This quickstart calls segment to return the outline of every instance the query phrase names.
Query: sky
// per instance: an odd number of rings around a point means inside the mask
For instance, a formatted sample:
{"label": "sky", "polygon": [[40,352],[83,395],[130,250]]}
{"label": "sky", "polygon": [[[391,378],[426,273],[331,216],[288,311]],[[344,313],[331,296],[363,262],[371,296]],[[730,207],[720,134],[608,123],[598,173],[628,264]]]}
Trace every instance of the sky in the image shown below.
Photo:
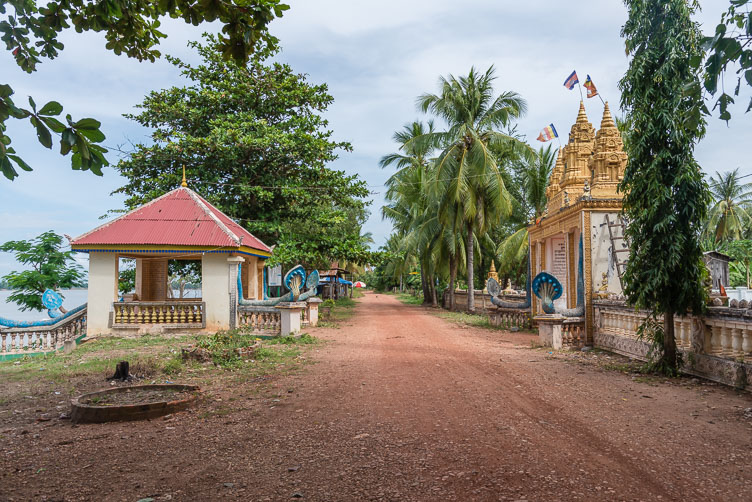
{"label": "sky", "polygon": [[[280,40],[282,51],[277,59],[290,64],[295,71],[307,74],[311,83],[327,83],[335,101],[325,115],[336,139],[352,142],[353,153],[343,153],[330,167],[361,175],[372,191],[371,217],[363,230],[372,232],[376,247],[384,243],[392,227],[380,217],[385,181],[392,172],[378,168],[379,157],[397,150],[391,135],[413,120],[428,118],[416,109],[415,100],[421,93],[438,91],[437,79],[442,75],[466,75],[472,66],[483,71],[494,64],[497,91],[517,91],[528,103],[528,114],[518,121],[518,130],[534,145],[541,128],[553,122],[564,142],[576,117],[580,98],[578,90],[568,91],[561,83],[575,69],[582,83],[588,73],[615,114],[620,116],[618,82],[629,65],[620,31],[627,17],[623,3],[615,0],[562,2],[558,0],[523,2],[507,0],[426,1],[286,0],[292,8],[268,27]],[[64,50],[56,60],[43,62],[36,73],[29,76],[16,67],[8,51],[0,52],[0,80],[14,86],[16,103],[25,105],[28,94],[39,104],[55,99],[75,118],[94,117],[101,121],[107,147],[116,148],[149,141],[149,131],[124,118],[150,91],[187,83],[164,58],[154,63],[135,61],[106,51],[103,35],[70,33],[63,34]],[[123,208],[123,197],[109,194],[125,183],[111,167],[101,176],[70,170],[69,159],[40,146],[28,122],[10,120],[9,130],[17,150],[34,169],[11,182],[0,176],[0,242],[31,238],[49,229],[75,237],[104,222],[100,218],[109,210]],[[711,117],[707,135],[696,148],[696,157],[707,175],[739,168],[742,174],[752,174],[748,155],[752,115],[743,113],[750,96],[748,87],[733,109],[730,125]],[[190,40],[199,40],[203,31],[217,31],[217,26],[194,27],[169,19],[162,24],[167,37],[161,44],[161,51],[195,63],[199,59],[185,44]],[[729,0],[701,1],[702,11],[697,18],[706,33],[713,32]],[[598,98],[584,100],[590,122],[598,129],[604,107]],[[19,268],[9,253],[0,253],[0,276]],[[107,157],[116,163],[116,151]],[[728,88],[736,84],[728,75]]]}

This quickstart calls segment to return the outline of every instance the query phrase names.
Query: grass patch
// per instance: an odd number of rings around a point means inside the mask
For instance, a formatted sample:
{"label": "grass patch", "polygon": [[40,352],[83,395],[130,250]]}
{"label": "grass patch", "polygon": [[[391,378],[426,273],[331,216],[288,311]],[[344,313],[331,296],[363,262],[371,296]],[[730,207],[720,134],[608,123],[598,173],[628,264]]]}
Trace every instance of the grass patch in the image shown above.
{"label": "grass patch", "polygon": [[505,331],[505,329],[498,326],[492,325],[486,315],[471,314],[462,312],[442,312],[437,314],[441,318],[446,319],[457,324],[483,328],[488,329]]}
{"label": "grass patch", "polygon": [[26,381],[43,379],[59,383],[66,381],[71,378],[113,372],[117,362],[126,359],[130,362],[132,373],[150,375],[166,370],[172,373],[178,368],[174,360],[179,345],[193,338],[189,336],[171,338],[154,335],[145,335],[135,338],[99,337],[83,344],[70,354],[56,352],[34,357],[27,356],[8,361],[0,362],[0,380],[9,381]]}
{"label": "grass patch", "polygon": [[397,293],[396,296],[398,300],[406,304],[411,305],[423,305],[423,296],[414,296],[409,294],[403,293]]}
{"label": "grass patch", "polygon": [[329,309],[329,312],[327,316],[322,318],[319,325],[323,327],[336,327],[337,323],[350,319],[354,314],[354,309],[358,302],[354,299],[347,297],[341,297],[335,301],[330,299],[324,301],[321,305],[324,309]]}

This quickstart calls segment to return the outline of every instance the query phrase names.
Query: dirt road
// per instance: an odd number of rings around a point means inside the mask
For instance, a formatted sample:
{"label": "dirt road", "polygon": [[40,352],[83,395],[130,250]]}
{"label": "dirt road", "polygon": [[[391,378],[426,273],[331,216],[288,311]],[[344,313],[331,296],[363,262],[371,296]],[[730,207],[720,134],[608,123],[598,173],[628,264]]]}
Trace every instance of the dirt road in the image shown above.
{"label": "dirt road", "polygon": [[531,349],[531,335],[458,327],[420,308],[403,305],[391,296],[367,294],[348,325],[310,332],[330,341],[311,352],[316,362],[301,375],[280,378],[264,393],[254,394],[245,389],[224,389],[197,410],[177,415],[168,421],[56,427],[9,439],[0,463],[0,499],[131,500],[313,500],[317,501],[404,500],[752,500],[752,423],[743,410],[752,406],[751,396],[701,382],[651,383],[617,372],[581,366],[549,356],[548,351]]}

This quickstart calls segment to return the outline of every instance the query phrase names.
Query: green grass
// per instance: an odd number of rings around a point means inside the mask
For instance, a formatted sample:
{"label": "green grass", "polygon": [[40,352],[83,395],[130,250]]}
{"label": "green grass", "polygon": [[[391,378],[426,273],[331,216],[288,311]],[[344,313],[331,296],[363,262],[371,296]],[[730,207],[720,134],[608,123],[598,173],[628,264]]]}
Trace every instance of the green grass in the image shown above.
{"label": "green grass", "polygon": [[458,324],[488,329],[505,331],[505,329],[501,327],[493,325],[489,322],[488,316],[484,315],[471,314],[462,312],[443,312],[436,314],[442,318]]}
{"label": "green grass", "polygon": [[[221,369],[240,369],[263,360],[261,373],[270,372],[275,364],[296,358],[300,355],[302,346],[316,344],[318,340],[306,334],[298,338],[284,337],[263,341],[254,361],[244,360],[237,356],[232,349],[252,344],[255,340],[254,336],[235,332],[218,332],[212,335],[190,335],[171,337],[148,335],[133,338],[101,337],[80,345],[71,354],[55,353],[33,357],[28,356],[13,360],[0,362],[0,382],[36,382],[41,380],[62,383],[81,377],[114,373],[116,362],[128,360],[132,374],[151,378],[159,375],[176,376],[188,369],[195,369],[202,364],[194,362],[184,362],[179,348],[196,344],[209,350],[217,367]],[[225,348],[230,355],[225,357]]]}
{"label": "green grass", "polygon": [[325,327],[335,327],[339,323],[350,319],[354,314],[354,309],[358,302],[354,299],[347,297],[341,297],[335,301],[330,299],[323,302],[321,306],[325,308],[330,308],[330,313],[327,317],[322,316],[318,326]]}
{"label": "green grass", "polygon": [[422,305],[423,301],[423,296],[413,296],[409,294],[403,293],[397,293],[396,295],[397,299],[406,304],[413,305]]}

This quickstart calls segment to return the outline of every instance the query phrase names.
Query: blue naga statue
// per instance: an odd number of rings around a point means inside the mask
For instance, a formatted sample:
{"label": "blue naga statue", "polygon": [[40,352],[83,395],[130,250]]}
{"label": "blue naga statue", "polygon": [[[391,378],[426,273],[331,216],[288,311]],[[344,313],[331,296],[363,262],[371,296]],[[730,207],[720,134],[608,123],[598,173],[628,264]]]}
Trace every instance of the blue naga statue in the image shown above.
{"label": "blue naga statue", "polygon": [[297,265],[288,271],[285,275],[283,282],[284,286],[288,289],[288,293],[279,297],[265,299],[263,300],[248,300],[243,298],[243,293],[240,270],[239,271],[237,284],[238,290],[238,304],[245,306],[258,306],[267,307],[276,305],[281,302],[291,302],[304,301],[309,298],[315,296],[319,280],[319,275],[318,270],[314,270],[306,276],[305,270],[301,265]]}
{"label": "blue naga statue", "polygon": [[57,323],[85,309],[87,305],[86,303],[66,312],[62,307],[63,299],[61,295],[51,289],[47,289],[42,296],[42,303],[48,310],[49,319],[34,321],[18,321],[0,317],[0,326],[15,328],[19,328],[43,326],[49,326]]}
{"label": "blue naga statue", "polygon": [[530,278],[531,274],[530,257],[528,257],[528,271],[526,285],[526,299],[521,302],[508,302],[500,299],[501,287],[495,279],[489,278],[487,282],[487,289],[491,297],[491,302],[499,307],[513,309],[529,309],[531,305],[531,292],[541,299],[542,309],[546,314],[559,314],[565,317],[579,317],[584,315],[584,289],[583,266],[583,245],[582,236],[580,236],[579,245],[579,255],[577,281],[576,289],[577,293],[577,302],[575,308],[557,310],[553,302],[561,296],[563,292],[562,286],[556,277],[546,272],[539,273],[531,282]]}
{"label": "blue naga statue", "polygon": [[532,290],[541,301],[543,311],[547,314],[557,314],[567,317],[579,317],[584,315],[584,289],[583,266],[583,245],[582,236],[580,236],[579,245],[579,255],[576,286],[577,302],[575,307],[571,309],[556,309],[553,302],[561,296],[563,291],[562,286],[556,277],[546,272],[541,272],[533,279]]}

